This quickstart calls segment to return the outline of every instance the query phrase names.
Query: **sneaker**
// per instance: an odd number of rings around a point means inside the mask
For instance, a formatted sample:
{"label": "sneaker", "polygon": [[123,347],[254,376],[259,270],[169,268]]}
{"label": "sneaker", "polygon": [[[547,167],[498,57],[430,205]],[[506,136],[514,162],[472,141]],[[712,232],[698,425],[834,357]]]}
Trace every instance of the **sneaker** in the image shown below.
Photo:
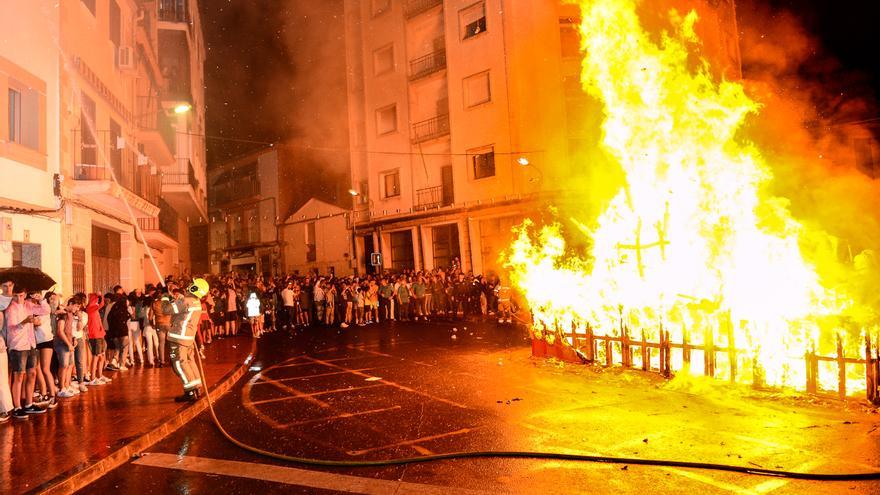
{"label": "sneaker", "polygon": [[85,383],[80,383],[78,388],[80,392],[87,392],[88,389]]}
{"label": "sneaker", "polygon": [[78,395],[80,392],[78,386],[71,385],[68,390],[68,392],[72,394],[72,396]]}
{"label": "sneaker", "polygon": [[103,385],[111,382],[113,380],[112,379],[106,376],[103,376],[98,378],[99,385]]}
{"label": "sneaker", "polygon": [[340,324],[340,327],[343,328],[347,328],[350,326],[346,323],[344,322]]}
{"label": "sneaker", "polygon": [[29,417],[27,413],[21,408],[18,408],[14,409],[11,415],[14,419],[22,420],[26,420],[30,418]]}
{"label": "sneaker", "polygon": [[56,395],[56,397],[65,398],[69,398],[73,396],[73,394],[66,389],[61,389]]}
{"label": "sneaker", "polygon": [[49,402],[51,398],[47,395],[44,396],[40,396],[33,402],[36,406],[45,408]]}
{"label": "sneaker", "polygon": [[194,402],[199,399],[198,393],[194,390],[184,392],[181,396],[174,397],[174,402]]}
{"label": "sneaker", "polygon": [[119,371],[120,369],[119,367],[113,364],[109,364],[105,366],[105,370],[112,371]]}
{"label": "sneaker", "polygon": [[49,409],[53,409],[55,408],[59,405],[55,396],[52,396],[49,400],[48,404],[45,406]]}
{"label": "sneaker", "polygon": [[23,410],[26,414],[42,414],[46,413],[47,409],[34,405],[36,404],[31,404],[31,405],[24,407]]}
{"label": "sneaker", "polygon": [[0,413],[0,423],[4,423],[10,420],[11,417],[9,413],[5,412],[1,412],[3,413]]}
{"label": "sneaker", "polygon": [[123,364],[124,365],[119,366],[118,369],[120,371],[126,371],[130,368],[129,367]]}

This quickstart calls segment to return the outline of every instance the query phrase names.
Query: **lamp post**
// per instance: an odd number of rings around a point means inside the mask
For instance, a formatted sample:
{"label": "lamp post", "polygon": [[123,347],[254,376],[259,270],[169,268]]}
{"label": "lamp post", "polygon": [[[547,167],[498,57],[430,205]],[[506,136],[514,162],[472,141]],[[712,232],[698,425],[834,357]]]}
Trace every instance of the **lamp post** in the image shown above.
{"label": "lamp post", "polygon": [[356,199],[359,194],[353,187],[347,191],[352,196],[352,204],[350,216],[351,216],[351,241],[353,266],[354,274],[358,275],[359,268],[356,241],[356,222],[355,217]]}
{"label": "lamp post", "polygon": [[[535,165],[530,162],[528,158],[524,156],[520,156],[516,161],[518,165],[522,167],[526,167],[530,166],[536,171],[537,171],[539,176],[538,179],[542,186],[544,177],[542,171]],[[535,179],[529,179],[529,182],[531,182]]]}

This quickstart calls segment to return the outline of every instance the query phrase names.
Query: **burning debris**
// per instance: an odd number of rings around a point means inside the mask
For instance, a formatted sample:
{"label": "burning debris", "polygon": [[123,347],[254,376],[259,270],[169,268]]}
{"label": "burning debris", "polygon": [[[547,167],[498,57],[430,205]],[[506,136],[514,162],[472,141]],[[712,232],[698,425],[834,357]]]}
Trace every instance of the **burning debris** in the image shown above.
{"label": "burning debris", "polygon": [[[839,240],[817,225],[802,222],[791,213],[789,201],[770,192],[774,172],[760,149],[742,137],[746,119],[759,115],[760,107],[736,80],[716,80],[706,59],[693,65],[693,47],[701,43],[696,35],[697,13],[669,13],[672,30],[653,37],[641,25],[635,0],[581,0],[582,82],[584,90],[605,106],[600,148],[624,170],[625,182],[594,220],[570,219],[591,242],[588,257],[569,254],[561,223],[536,227],[527,219],[506,256],[506,265],[532,309],[534,340],[553,346],[559,338],[586,353],[585,359],[670,372],[683,369],[737,381],[813,390],[876,387],[876,312],[860,306],[845,274],[856,273],[855,262],[838,257]],[[821,351],[838,353],[833,359],[817,355]],[[837,372],[826,366],[836,361]]]}

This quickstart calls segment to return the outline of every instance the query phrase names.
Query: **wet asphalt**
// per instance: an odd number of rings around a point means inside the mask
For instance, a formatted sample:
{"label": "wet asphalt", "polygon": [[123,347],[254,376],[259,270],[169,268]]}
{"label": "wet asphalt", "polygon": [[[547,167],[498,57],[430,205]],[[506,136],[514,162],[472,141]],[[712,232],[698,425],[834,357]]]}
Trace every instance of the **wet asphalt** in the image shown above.
{"label": "wet asphalt", "polygon": [[[384,324],[344,329],[315,327],[292,333],[281,330],[264,336],[248,374],[215,405],[222,426],[234,437],[258,448],[291,456],[341,460],[389,459],[459,451],[529,450],[685,460],[813,471],[865,470],[880,465],[880,417],[865,405],[714,388],[710,391],[670,388],[660,376],[633,371],[607,370],[531,358],[526,328],[492,323],[453,321]],[[682,469],[521,459],[470,459],[377,468],[314,468],[264,457],[237,448],[219,434],[207,412],[149,449],[147,453],[243,462],[235,473],[199,472],[129,463],[107,474],[79,493],[264,493],[453,493],[469,490],[486,493],[680,493],[880,493],[880,482],[808,482]],[[319,484],[295,471],[286,482],[261,481],[265,465],[331,473],[343,478],[403,482],[393,490],[386,484]]]}

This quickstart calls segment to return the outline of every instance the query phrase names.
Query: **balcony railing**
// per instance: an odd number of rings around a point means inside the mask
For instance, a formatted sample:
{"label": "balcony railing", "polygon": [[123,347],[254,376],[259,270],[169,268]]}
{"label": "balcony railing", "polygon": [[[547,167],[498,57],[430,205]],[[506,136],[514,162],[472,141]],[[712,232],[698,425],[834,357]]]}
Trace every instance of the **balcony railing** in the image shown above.
{"label": "balcony railing", "polygon": [[193,191],[198,192],[199,188],[199,182],[196,176],[194,168],[190,160],[186,158],[187,167],[186,172],[176,172],[164,173],[162,177],[162,185],[188,185],[192,187]]}
{"label": "balcony railing", "polygon": [[438,50],[410,61],[409,65],[410,69],[409,80],[415,80],[421,78],[446,68],[446,50]]}
{"label": "balcony railing", "polygon": [[143,96],[137,98],[137,114],[136,122],[139,129],[158,132],[170,151],[172,155],[176,153],[176,132],[171,123],[170,118],[166,115],[159,102],[159,97],[153,96]]}
{"label": "balcony railing", "polygon": [[173,22],[189,23],[190,19],[188,5],[188,0],[159,0],[158,11],[158,17],[160,21]]}
{"label": "balcony railing", "polygon": [[443,197],[442,190],[442,186],[436,186],[432,187],[416,190],[416,209],[427,209],[441,206]]}
{"label": "balcony railing", "polygon": [[443,114],[424,121],[419,122],[412,124],[412,143],[419,143],[434,139],[449,134],[450,130],[448,114]]}
{"label": "balcony railing", "polygon": [[260,185],[258,180],[240,180],[219,184],[210,189],[209,200],[209,204],[212,206],[225,204],[251,198],[260,195]]}
{"label": "balcony railing", "polygon": [[404,5],[404,14],[407,19],[411,18],[429,10],[435,6],[443,4],[443,0],[407,0]]}
{"label": "balcony railing", "polygon": [[178,215],[167,203],[161,201],[160,211],[158,217],[146,218],[138,218],[138,224],[142,231],[149,232],[161,232],[165,234],[169,237],[176,240],[178,239],[179,230]]}
{"label": "balcony railing", "polygon": [[149,166],[137,165],[136,154],[128,148],[123,140],[117,139],[112,143],[114,135],[109,131],[98,131],[94,138],[88,137],[84,140],[82,131],[73,130],[74,154],[74,180],[91,181],[112,181],[114,175],[117,182],[123,187],[136,194],[154,205],[158,205],[161,189],[161,176],[151,174]]}

